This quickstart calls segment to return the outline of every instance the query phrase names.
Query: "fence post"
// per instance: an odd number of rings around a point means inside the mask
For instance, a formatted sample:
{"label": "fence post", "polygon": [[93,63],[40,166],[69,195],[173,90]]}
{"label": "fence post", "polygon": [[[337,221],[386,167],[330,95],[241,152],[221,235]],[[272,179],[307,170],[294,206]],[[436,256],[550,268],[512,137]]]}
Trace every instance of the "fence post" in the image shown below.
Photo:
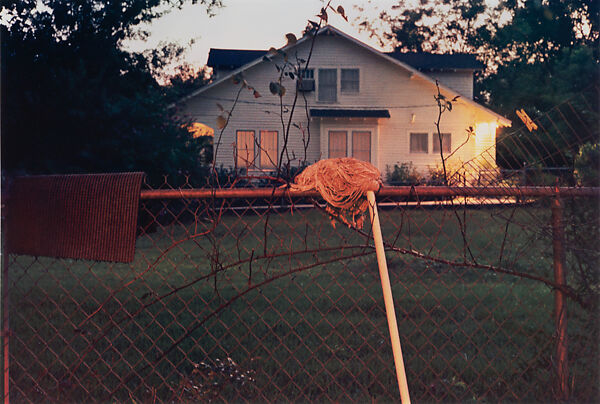
{"label": "fence post", "polygon": [[[554,313],[555,317],[556,339],[555,366],[556,370],[555,391],[557,401],[567,401],[569,397],[568,374],[567,324],[567,308],[566,297],[562,291],[555,289],[555,304]],[[554,267],[554,282],[559,285],[566,285],[564,243],[563,208],[557,189],[557,196],[553,198],[551,207],[552,213],[553,257]]]}

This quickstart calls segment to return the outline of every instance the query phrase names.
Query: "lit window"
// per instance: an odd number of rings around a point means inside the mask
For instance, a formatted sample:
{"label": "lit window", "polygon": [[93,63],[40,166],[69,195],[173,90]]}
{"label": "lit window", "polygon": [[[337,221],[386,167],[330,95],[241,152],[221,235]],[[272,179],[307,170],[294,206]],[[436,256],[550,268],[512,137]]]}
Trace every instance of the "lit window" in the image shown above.
{"label": "lit window", "polygon": [[255,153],[254,150],[254,142],[255,140],[254,131],[245,131],[241,130],[237,131],[236,148],[236,157],[237,167],[240,168],[246,167],[246,168],[254,166]]}
{"label": "lit window", "polygon": [[352,156],[359,160],[370,162],[371,158],[371,132],[367,131],[354,131],[352,134]]}
{"label": "lit window", "polygon": [[[450,153],[451,151],[451,134],[449,133],[442,133],[442,149],[443,153]],[[440,149],[439,137],[437,133],[433,133],[432,140],[432,149],[433,153],[438,153],[439,155]]]}
{"label": "lit window", "polygon": [[359,92],[359,69],[341,69],[341,93],[350,93],[350,94]]}
{"label": "lit window", "polygon": [[410,133],[410,153],[428,153],[428,133]]}
{"label": "lit window", "polygon": [[278,131],[272,131],[260,130],[260,168],[274,168],[277,166],[278,152]]}
{"label": "lit window", "polygon": [[347,131],[329,131],[329,158],[347,157]]}
{"label": "lit window", "polygon": [[318,86],[318,100],[322,102],[337,102],[337,69],[319,69]]}

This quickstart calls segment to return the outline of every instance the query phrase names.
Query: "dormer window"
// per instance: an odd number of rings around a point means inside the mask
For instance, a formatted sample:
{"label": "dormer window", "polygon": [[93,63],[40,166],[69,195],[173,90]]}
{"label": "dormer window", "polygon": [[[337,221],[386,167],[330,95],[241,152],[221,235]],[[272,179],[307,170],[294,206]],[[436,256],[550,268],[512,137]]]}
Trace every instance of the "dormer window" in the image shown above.
{"label": "dormer window", "polygon": [[359,69],[341,69],[341,93],[346,94],[357,94],[359,91]]}

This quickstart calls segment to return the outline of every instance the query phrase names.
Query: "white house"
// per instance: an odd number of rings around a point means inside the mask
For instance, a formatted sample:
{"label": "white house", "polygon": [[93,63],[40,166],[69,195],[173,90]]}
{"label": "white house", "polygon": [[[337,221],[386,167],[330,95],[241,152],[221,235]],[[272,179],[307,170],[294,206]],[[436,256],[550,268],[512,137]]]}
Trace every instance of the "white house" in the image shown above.
{"label": "white house", "polygon": [[[208,64],[214,68],[215,81],[181,100],[177,105],[181,114],[193,122],[199,122],[215,128],[214,148],[217,165],[267,172],[273,170],[283,160],[292,164],[311,163],[324,158],[350,156],[369,161],[385,173],[386,166],[412,162],[413,166],[423,172],[440,164],[439,141],[434,123],[438,117],[436,78],[442,94],[449,100],[460,96],[453,104],[452,110],[444,113],[441,119],[444,155],[448,155],[458,149],[451,158],[465,163],[487,150],[487,156],[494,155],[496,128],[511,125],[510,121],[473,100],[473,72],[482,67],[473,56],[462,54],[448,55],[383,53],[329,25],[320,30],[309,57],[313,36],[306,36],[275,52],[211,49]],[[287,90],[282,98],[270,92],[270,83],[278,81],[285,62],[295,64],[300,60],[310,61],[300,80],[295,74],[284,76],[281,83]],[[288,119],[297,94],[296,104],[288,133]],[[221,134],[216,120],[223,124],[223,118],[229,119]],[[474,136],[467,133],[469,127],[474,128]],[[241,87],[245,80],[250,89]]]}

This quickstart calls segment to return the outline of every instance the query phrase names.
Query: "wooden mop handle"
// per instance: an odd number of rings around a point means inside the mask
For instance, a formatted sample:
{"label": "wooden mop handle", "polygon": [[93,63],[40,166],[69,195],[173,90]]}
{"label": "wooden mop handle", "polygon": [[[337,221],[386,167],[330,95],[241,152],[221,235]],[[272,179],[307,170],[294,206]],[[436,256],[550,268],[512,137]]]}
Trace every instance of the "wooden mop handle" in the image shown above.
{"label": "wooden mop handle", "polygon": [[410,400],[400,341],[394,306],[392,293],[385,253],[376,202],[375,196],[373,191],[367,191],[367,197],[369,204],[369,211],[371,219],[374,240],[384,299],[395,365],[402,404],[410,404]]}

